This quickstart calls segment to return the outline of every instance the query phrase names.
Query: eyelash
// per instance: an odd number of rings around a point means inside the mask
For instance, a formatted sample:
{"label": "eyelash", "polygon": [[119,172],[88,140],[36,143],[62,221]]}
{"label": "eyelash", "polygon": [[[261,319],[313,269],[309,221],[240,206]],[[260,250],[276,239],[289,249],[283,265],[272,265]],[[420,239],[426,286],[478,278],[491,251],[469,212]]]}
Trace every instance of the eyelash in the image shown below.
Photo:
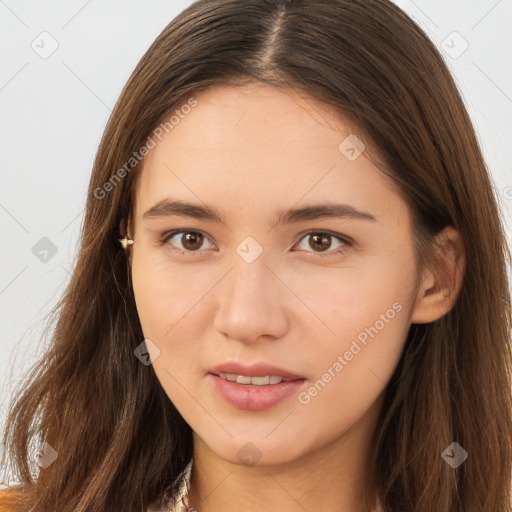
{"label": "eyelash", "polygon": [[[302,236],[298,243],[299,243],[305,238],[312,235],[326,235],[339,240],[344,244],[342,247],[334,251],[321,252],[305,251],[323,257],[338,255],[345,253],[352,244],[352,241],[346,237],[336,234],[323,231],[309,231]],[[185,229],[181,229],[179,230],[175,230],[171,232],[167,232],[162,235],[159,241],[160,245],[164,245],[177,234],[184,234],[186,233],[201,234],[210,241],[210,237],[201,231]],[[198,253],[204,252],[200,250],[190,251],[182,250],[173,246],[170,250],[182,254],[193,257]]]}

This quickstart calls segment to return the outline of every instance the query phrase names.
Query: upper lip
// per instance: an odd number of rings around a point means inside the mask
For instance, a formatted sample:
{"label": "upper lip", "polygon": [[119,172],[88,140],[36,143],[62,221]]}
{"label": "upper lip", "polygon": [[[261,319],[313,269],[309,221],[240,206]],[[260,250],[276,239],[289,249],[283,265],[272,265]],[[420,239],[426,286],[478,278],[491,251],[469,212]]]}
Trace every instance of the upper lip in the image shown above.
{"label": "upper lip", "polygon": [[273,365],[262,362],[249,365],[246,365],[234,361],[222,363],[210,369],[210,373],[217,375],[224,373],[254,377],[265,376],[278,376],[287,379],[303,379],[304,377]]}

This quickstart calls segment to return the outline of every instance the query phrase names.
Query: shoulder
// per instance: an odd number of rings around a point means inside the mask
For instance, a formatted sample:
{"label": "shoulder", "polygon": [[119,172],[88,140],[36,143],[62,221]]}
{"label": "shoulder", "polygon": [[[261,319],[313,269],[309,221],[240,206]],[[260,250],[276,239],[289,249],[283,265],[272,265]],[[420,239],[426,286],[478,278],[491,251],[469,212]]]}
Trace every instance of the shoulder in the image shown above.
{"label": "shoulder", "polygon": [[0,512],[24,512],[30,508],[30,497],[25,486],[14,486],[10,487],[5,487],[0,490]]}

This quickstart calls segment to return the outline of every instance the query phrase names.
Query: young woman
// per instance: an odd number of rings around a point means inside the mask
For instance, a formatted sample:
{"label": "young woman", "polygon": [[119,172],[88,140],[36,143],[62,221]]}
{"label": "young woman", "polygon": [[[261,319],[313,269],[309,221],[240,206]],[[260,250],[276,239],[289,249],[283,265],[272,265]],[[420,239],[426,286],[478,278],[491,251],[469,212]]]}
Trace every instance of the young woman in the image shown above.
{"label": "young woman", "polygon": [[200,512],[271,511],[510,512],[512,447],[509,253],[493,189],[473,127],[453,79],[431,40],[398,8],[386,0],[198,0],[169,24],[139,63],[121,95],[104,133],[91,177],[81,249],[71,283],[55,311],[58,319],[51,348],[34,370],[11,409],[4,438],[4,464],[20,482],[0,493],[0,511],[96,511],[196,510]]}

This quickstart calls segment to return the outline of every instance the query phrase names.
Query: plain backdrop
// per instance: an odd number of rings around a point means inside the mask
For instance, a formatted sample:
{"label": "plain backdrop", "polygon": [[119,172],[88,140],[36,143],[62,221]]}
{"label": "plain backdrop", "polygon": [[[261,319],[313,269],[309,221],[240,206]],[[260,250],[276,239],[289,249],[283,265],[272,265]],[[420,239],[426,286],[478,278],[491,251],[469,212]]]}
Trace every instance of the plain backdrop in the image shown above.
{"label": "plain backdrop", "polygon": [[[25,373],[41,355],[45,347],[42,337],[44,316],[64,292],[76,256],[78,236],[83,220],[86,194],[94,157],[105,125],[122,88],[139,60],[152,42],[177,13],[191,2],[180,0],[57,0],[46,2],[34,0],[0,0],[0,312],[0,428],[4,418],[7,402]],[[512,206],[511,141],[512,137],[512,0],[397,0],[398,4],[422,27],[440,50],[453,73],[474,124],[500,200],[509,234]]]}

